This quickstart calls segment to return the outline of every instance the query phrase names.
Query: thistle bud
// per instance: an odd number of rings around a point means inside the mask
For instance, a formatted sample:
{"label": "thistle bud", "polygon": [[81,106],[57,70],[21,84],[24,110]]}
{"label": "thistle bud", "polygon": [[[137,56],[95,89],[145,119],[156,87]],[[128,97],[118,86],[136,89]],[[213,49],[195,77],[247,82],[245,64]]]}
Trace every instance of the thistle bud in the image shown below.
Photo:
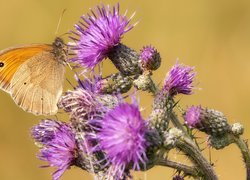
{"label": "thistle bud", "polygon": [[244,131],[244,128],[242,124],[239,123],[235,123],[231,126],[231,130],[234,135],[242,135]]}
{"label": "thistle bud", "polygon": [[158,131],[162,136],[166,130],[167,130],[169,122],[169,114],[173,107],[173,101],[170,97],[166,95],[164,91],[160,91],[155,97],[152,109],[153,109],[151,114],[150,117],[150,122],[152,127],[158,130]]}
{"label": "thistle bud", "polygon": [[117,92],[121,93],[125,93],[129,91],[131,89],[132,85],[132,78],[128,76],[125,76],[120,73],[116,73],[118,74],[112,74],[111,76],[101,79],[97,82],[96,83],[97,88],[99,93],[107,94],[111,94]]}
{"label": "thistle bud", "polygon": [[225,134],[222,136],[210,136],[208,142],[210,146],[218,150],[221,149],[222,149],[231,144],[232,142],[233,144],[233,140],[229,134]]}
{"label": "thistle bud", "polygon": [[175,146],[176,143],[178,139],[182,137],[183,136],[183,132],[177,128],[173,128],[171,129],[166,133],[165,134],[165,139],[164,146],[166,147],[170,147],[170,148],[174,146]]}
{"label": "thistle bud", "polygon": [[161,58],[159,52],[157,52],[157,51],[154,47],[150,46],[146,46],[141,50],[140,57],[140,61],[141,67],[145,70],[155,70],[159,68],[161,64]]}
{"label": "thistle bud", "polygon": [[224,114],[216,110],[210,109],[205,109],[200,106],[192,106],[187,110],[185,116],[184,114],[184,118],[186,122],[186,124],[193,128],[196,128],[203,132],[204,132],[210,135],[222,135],[228,132],[230,127]]}
{"label": "thistle bud", "polygon": [[112,49],[108,55],[108,57],[113,63],[120,72],[125,75],[132,75],[141,74],[142,70],[139,65],[139,54],[134,50],[120,43],[120,44],[116,46]]}
{"label": "thistle bud", "polygon": [[139,90],[145,91],[149,91],[149,92],[151,91],[153,87],[152,86],[152,81],[150,77],[151,76],[147,74],[144,74],[140,75],[136,80],[135,79],[133,83],[135,87]]}

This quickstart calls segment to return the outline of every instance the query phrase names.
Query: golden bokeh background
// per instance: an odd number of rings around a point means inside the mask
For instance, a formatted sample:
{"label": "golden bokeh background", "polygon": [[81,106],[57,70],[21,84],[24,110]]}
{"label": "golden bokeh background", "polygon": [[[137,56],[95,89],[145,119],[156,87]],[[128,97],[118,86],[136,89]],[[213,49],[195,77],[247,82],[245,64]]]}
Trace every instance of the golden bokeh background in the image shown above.
{"label": "golden bokeh background", "polygon": [[[133,22],[140,21],[134,29],[125,35],[123,42],[139,51],[143,45],[152,44],[160,51],[163,60],[160,68],[154,75],[155,82],[161,82],[169,68],[174,64],[177,58],[185,64],[195,66],[198,73],[196,85],[203,90],[197,90],[193,96],[180,96],[182,107],[193,104],[199,104],[222,111],[228,117],[230,124],[239,121],[245,126],[245,139],[250,137],[250,63],[250,0],[162,0],[146,1],[120,0],[121,8],[123,12],[128,9],[130,13],[137,11]],[[89,8],[101,2],[115,5],[116,1],[78,0],[0,0],[0,49],[19,44],[42,43],[51,43],[55,37],[55,31],[59,17],[63,9],[67,9],[60,26],[59,35],[69,31],[78,20],[81,15],[87,13]],[[51,179],[50,173],[54,171],[50,168],[42,169],[38,167],[45,164],[35,157],[37,149],[30,137],[29,130],[34,125],[42,118],[26,113],[16,106],[8,94],[0,91],[0,180],[44,180]],[[212,160],[220,180],[245,179],[245,172],[239,151],[234,144],[220,151],[212,150]],[[144,173],[138,173],[135,179],[162,180],[171,179],[174,171],[168,168],[156,167]],[[63,175],[62,180],[92,179],[92,176],[74,167]],[[141,98],[141,103],[149,112],[152,99],[150,95],[142,93],[146,98]],[[176,161],[182,160],[175,156]]]}

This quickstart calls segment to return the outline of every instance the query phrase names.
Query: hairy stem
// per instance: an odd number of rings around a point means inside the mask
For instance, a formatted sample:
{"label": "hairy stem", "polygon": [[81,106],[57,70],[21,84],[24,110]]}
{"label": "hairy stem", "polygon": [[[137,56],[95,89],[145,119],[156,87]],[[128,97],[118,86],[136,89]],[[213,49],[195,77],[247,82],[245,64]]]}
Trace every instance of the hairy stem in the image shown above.
{"label": "hairy stem", "polygon": [[207,180],[217,180],[218,178],[215,173],[212,166],[210,164],[203,156],[201,152],[190,138],[183,136],[184,137],[180,138],[179,139],[176,143],[177,148],[186,153],[187,155],[200,170],[204,175],[204,178]]}
{"label": "hairy stem", "polygon": [[199,173],[199,169],[196,167],[190,166],[180,163],[179,163],[165,159],[162,159],[157,162],[157,165],[169,167],[178,170],[176,171],[180,171],[184,172],[185,175],[189,175],[195,177],[197,177]]}
{"label": "hairy stem", "polygon": [[171,112],[170,115],[171,120],[175,127],[179,129],[188,137],[190,137],[186,130],[185,130],[183,126],[178,118],[175,113]]}
{"label": "hairy stem", "polygon": [[242,139],[241,137],[235,136],[233,134],[233,139],[234,141],[237,145],[241,151],[244,161],[246,168],[247,180],[250,180],[250,152],[248,148],[247,142]]}
{"label": "hairy stem", "polygon": [[150,86],[151,84],[150,89],[151,93],[152,91],[153,96],[157,96],[156,95],[158,91],[158,89],[151,77],[150,78],[150,82],[151,80]]}

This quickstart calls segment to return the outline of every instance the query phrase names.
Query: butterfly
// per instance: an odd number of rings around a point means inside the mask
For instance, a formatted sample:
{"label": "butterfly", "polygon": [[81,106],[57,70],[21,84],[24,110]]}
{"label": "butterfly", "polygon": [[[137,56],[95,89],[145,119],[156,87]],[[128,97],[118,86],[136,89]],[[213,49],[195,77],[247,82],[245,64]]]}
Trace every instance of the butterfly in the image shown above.
{"label": "butterfly", "polygon": [[62,93],[65,70],[65,64],[67,55],[66,46],[61,38],[57,37],[52,44],[36,44],[26,45],[8,48],[0,51],[0,88],[10,94],[16,104],[26,111],[38,115],[54,115],[58,110],[57,103]]}

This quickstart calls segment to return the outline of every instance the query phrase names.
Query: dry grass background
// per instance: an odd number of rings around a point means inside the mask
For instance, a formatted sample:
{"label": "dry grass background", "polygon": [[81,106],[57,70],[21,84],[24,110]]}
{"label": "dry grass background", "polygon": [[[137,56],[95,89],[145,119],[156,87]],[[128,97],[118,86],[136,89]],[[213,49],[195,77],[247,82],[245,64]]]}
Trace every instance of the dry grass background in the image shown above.
{"label": "dry grass background", "polygon": [[[181,104],[185,107],[189,104],[199,104],[220,110],[225,113],[231,123],[239,121],[245,125],[245,138],[250,138],[250,113],[249,109],[250,97],[250,0],[175,0],[162,0],[146,1],[120,0],[121,10],[129,9],[129,12],[137,11],[135,21],[140,20],[138,26],[128,33],[123,40],[124,43],[138,50],[144,45],[152,44],[160,51],[163,62],[161,68],[155,73],[154,78],[157,82],[161,82],[167,71],[175,61],[177,57],[184,63],[195,67],[198,73],[197,84],[203,90],[197,90],[193,96],[180,96]],[[59,30],[59,35],[69,31],[78,20],[81,15],[88,12],[88,8],[101,2],[96,0],[0,0],[0,49],[18,44],[41,43],[51,43],[55,37],[55,30],[60,15],[63,9],[67,9]],[[40,118],[24,112],[14,104],[9,95],[1,91],[0,96],[0,180],[43,180],[50,179],[51,169],[42,169],[38,168],[43,163],[35,158],[37,150],[30,138],[29,131],[30,127],[38,122]],[[245,175],[239,151],[233,144],[222,151],[212,150],[212,158],[220,180],[244,179]],[[171,179],[174,171],[166,168],[156,167],[144,173],[137,173],[136,179],[160,180]],[[72,168],[63,175],[62,180],[92,179],[92,177],[77,168]],[[141,98],[141,104],[147,108],[144,114],[149,112],[152,99],[150,95],[144,94],[146,98]],[[114,4],[118,1],[101,1],[105,3]],[[176,156],[177,161],[183,159]],[[111,63],[106,63],[106,68]]]}

